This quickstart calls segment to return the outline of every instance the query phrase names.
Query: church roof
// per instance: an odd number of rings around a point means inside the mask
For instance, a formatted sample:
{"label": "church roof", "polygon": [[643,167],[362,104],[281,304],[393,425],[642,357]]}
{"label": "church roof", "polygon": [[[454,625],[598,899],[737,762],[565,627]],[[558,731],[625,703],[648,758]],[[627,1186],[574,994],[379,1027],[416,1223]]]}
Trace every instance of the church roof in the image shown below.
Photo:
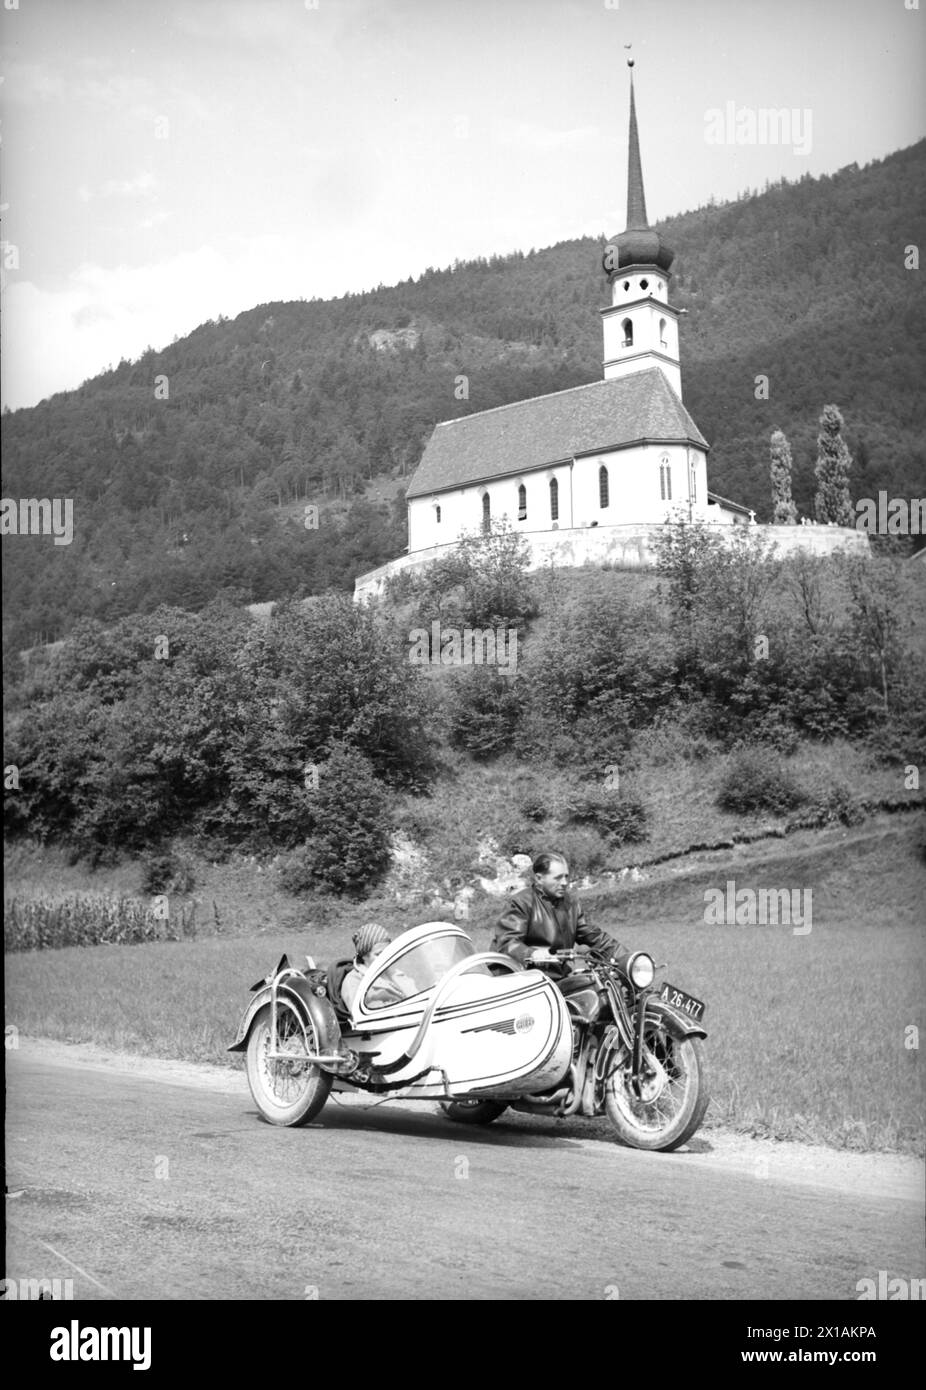
{"label": "church roof", "polygon": [[405,495],[411,498],[498,477],[518,474],[570,460],[578,455],[602,452],[644,442],[689,442],[705,449],[709,446],[659,367],[653,367],[622,377],[600,381],[440,423],[435,428]]}

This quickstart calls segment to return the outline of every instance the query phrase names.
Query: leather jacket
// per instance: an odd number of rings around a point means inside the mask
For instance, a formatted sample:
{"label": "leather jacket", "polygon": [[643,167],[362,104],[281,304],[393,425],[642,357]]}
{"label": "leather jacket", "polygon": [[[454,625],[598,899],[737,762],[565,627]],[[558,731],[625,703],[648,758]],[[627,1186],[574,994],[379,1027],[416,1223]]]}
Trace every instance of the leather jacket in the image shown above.
{"label": "leather jacket", "polygon": [[604,931],[589,925],[578,897],[567,889],[562,900],[556,902],[532,884],[512,896],[497,924],[491,948],[524,963],[533,948],[546,947],[551,950],[571,949],[578,945],[588,946],[611,955],[621,954],[625,948]]}

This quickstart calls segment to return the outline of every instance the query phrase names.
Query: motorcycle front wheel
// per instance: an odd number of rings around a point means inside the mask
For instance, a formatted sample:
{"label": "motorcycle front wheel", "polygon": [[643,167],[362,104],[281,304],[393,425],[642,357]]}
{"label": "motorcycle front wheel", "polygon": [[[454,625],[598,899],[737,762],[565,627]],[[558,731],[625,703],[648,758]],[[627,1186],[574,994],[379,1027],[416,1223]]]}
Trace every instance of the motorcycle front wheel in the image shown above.
{"label": "motorcycle front wheel", "polygon": [[504,1103],[492,1101],[473,1100],[440,1102],[441,1108],[446,1116],[454,1122],[473,1125],[487,1125],[499,1117],[508,1107]]}
{"label": "motorcycle front wheel", "polygon": [[257,1012],[249,1036],[246,1057],[247,1078],[253,1099],[264,1118],[274,1125],[296,1126],[305,1124],[320,1111],[328,1097],[332,1083],[332,1076],[305,1060],[307,1054],[319,1052],[319,1041],[311,1024],[305,1024],[294,1006],[280,998],[277,1002],[278,1052],[286,1056],[271,1057],[271,1004],[267,1004]]}
{"label": "motorcycle front wheel", "polygon": [[622,1143],[640,1150],[673,1151],[691,1138],[701,1124],[710,1099],[706,1076],[701,1041],[698,1037],[676,1038],[663,1029],[647,1029],[645,1055],[651,1074],[644,1079],[641,1096],[637,1095],[632,1085],[629,1062],[617,1068],[607,1080],[605,1091],[605,1111]]}

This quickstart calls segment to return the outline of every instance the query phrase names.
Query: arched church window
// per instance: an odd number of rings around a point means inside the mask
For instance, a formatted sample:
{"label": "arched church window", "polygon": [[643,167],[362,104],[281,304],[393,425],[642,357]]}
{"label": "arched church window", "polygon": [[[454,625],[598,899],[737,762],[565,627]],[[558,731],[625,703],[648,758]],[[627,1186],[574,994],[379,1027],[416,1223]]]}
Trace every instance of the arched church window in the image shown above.
{"label": "arched church window", "polygon": [[599,469],[599,504],[603,510],[609,506],[609,488],[608,469],[602,464]]}
{"label": "arched church window", "polygon": [[665,335],[666,327],[666,322],[665,318],[661,318],[659,323],[660,343],[662,348],[667,348],[667,343]]}
{"label": "arched church window", "polygon": [[645,291],[648,289],[649,284],[648,280],[645,278],[641,280],[640,285],[641,289]]}
{"label": "arched church window", "polygon": [[629,346],[633,345],[633,328],[632,321],[628,318],[623,321],[622,328],[624,333],[623,346]]}
{"label": "arched church window", "polygon": [[527,516],[527,507],[526,488],[524,484],[518,486],[518,520],[525,520]]}
{"label": "arched church window", "polygon": [[623,288],[625,292],[629,290],[630,286],[630,282],[625,280],[623,283]]}
{"label": "arched church window", "polygon": [[695,464],[690,464],[690,499],[693,503],[697,501],[697,477]]}
{"label": "arched church window", "polygon": [[558,508],[558,480],[554,478],[550,480],[549,488],[550,496],[550,514],[551,520],[558,520],[559,513]]}
{"label": "arched church window", "polygon": [[664,454],[661,458],[660,463],[660,484],[661,500],[666,501],[672,499],[671,482],[671,467],[668,454]]}
{"label": "arched church window", "polygon": [[441,519],[441,508],[438,504],[435,509],[436,517],[436,523],[440,525]]}
{"label": "arched church window", "polygon": [[491,529],[491,522],[490,499],[489,495],[486,491],[482,497],[482,529],[483,533],[489,533]]}

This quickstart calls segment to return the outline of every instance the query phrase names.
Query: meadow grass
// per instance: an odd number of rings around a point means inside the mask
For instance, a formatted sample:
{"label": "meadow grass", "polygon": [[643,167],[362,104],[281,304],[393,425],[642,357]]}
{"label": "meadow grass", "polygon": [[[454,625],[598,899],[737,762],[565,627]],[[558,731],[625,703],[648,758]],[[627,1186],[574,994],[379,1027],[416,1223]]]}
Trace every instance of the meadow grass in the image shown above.
{"label": "meadow grass", "polygon": [[[714,1098],[707,1122],[780,1139],[805,1139],[856,1149],[918,1151],[923,1142],[924,1088],[919,1048],[909,1046],[912,1027],[924,1032],[924,934],[922,904],[926,887],[921,828],[884,819],[862,829],[807,833],[768,848],[745,847],[722,858],[704,856],[694,867],[665,869],[650,881],[587,897],[589,916],[628,945],[645,948],[667,966],[664,977],[706,1001],[707,1053]],[[224,1062],[250,985],[268,972],[285,950],[297,965],[308,951],[323,965],[350,952],[348,927],[362,916],[384,918],[393,929],[429,918],[369,902],[345,911],[342,919],[281,931],[265,924],[256,935],[22,953],[6,957],[7,1019],[19,1032],[183,1060]],[[705,891],[724,887],[729,879],[739,888],[812,890],[812,930],[800,936],[787,925],[705,925]],[[478,947],[485,948],[500,902],[483,897],[466,925]]]}

